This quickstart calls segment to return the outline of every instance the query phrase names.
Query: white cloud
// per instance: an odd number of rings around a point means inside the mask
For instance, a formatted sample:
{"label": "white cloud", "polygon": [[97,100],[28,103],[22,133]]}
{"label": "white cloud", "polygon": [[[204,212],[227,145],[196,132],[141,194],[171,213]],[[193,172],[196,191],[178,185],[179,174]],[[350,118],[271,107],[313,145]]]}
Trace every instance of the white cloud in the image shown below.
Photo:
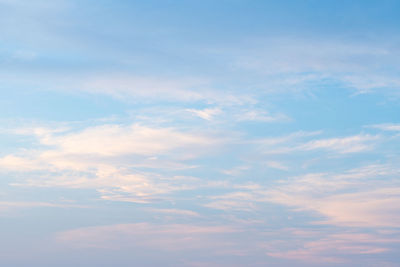
{"label": "white cloud", "polygon": [[[280,234],[282,242],[275,241],[270,244],[266,242],[264,246],[267,251],[267,255],[279,258],[304,261],[315,264],[320,264],[329,262],[339,264],[347,264],[352,263],[351,256],[359,255],[363,256],[380,254],[390,251],[390,245],[394,243],[399,243],[400,239],[391,235],[374,232],[368,233],[363,233],[352,230],[342,230],[340,231],[332,229],[328,231],[324,231],[316,229],[310,230],[292,228],[287,229],[282,229],[275,233],[268,233],[265,237],[274,240]],[[374,267],[383,263],[378,261]]]}
{"label": "white cloud", "polygon": [[253,104],[257,102],[254,98],[247,94],[231,91],[233,92],[218,90],[213,88],[210,81],[198,78],[182,78],[178,79],[154,77],[138,76],[122,74],[105,74],[101,77],[89,77],[85,79],[78,79],[75,86],[78,91],[84,91],[97,94],[105,94],[126,101],[139,101],[145,102],[149,100],[153,102],[161,101],[196,102],[200,101],[210,104],[216,104],[229,106],[234,105]]}
{"label": "white cloud", "polygon": [[221,113],[221,109],[217,108],[207,108],[202,110],[192,109],[187,109],[185,110],[203,119],[208,120],[212,120],[214,116],[215,116]]}
{"label": "white cloud", "polygon": [[51,208],[87,208],[87,206],[75,204],[59,203],[50,202],[46,202],[24,201],[26,202],[18,201],[20,202],[12,201],[0,201],[0,210],[1,212],[8,211],[14,211],[15,209],[34,208],[46,207]]}
{"label": "white cloud", "polygon": [[316,212],[324,217],[319,223],[331,224],[344,226],[367,227],[396,227],[400,222],[400,185],[393,180],[399,173],[398,169],[392,170],[393,167],[374,165],[365,168],[352,170],[342,174],[311,174],[294,178],[284,182],[276,188],[271,190],[267,190],[265,194],[267,200],[292,207],[299,210]]}
{"label": "white cloud", "polygon": [[340,153],[355,153],[364,151],[372,149],[371,141],[378,139],[377,136],[366,135],[360,134],[362,135],[357,135],[346,137],[338,138],[334,138],[314,140],[308,142],[303,145],[299,146],[298,149],[303,150],[307,150],[324,149],[334,151]]}
{"label": "white cloud", "polygon": [[325,138],[315,138],[310,140],[310,138],[321,134],[323,132],[297,132],[284,136],[265,138],[253,141],[253,143],[258,144],[258,149],[262,151],[265,154],[285,154],[299,152],[318,150],[324,150],[338,153],[340,154],[357,153],[370,150],[374,147],[375,143],[380,139],[381,136],[365,134],[361,134],[343,137]]}
{"label": "white cloud", "polygon": [[[257,203],[261,199],[257,199],[259,195],[255,192],[254,188],[250,187],[245,189],[251,189],[246,191],[237,191],[229,193],[223,195],[215,196],[210,197],[210,202],[205,204],[204,206],[209,208],[228,211],[253,211],[257,209]],[[256,186],[257,190],[260,187]]]}
{"label": "white cloud", "polygon": [[289,169],[286,165],[281,162],[277,161],[267,161],[266,164],[268,167],[281,170],[287,171]]}
{"label": "white cloud", "polygon": [[142,247],[147,247],[171,252],[173,251],[208,250],[222,250],[228,246],[233,246],[221,238],[222,236],[239,231],[229,226],[201,226],[180,224],[162,225],[158,225],[146,223],[137,223],[135,224],[123,224],[103,226],[98,226],[82,228],[59,233],[56,238],[59,242],[67,244],[73,247],[117,248]]}
{"label": "white cloud", "polygon": [[325,224],[349,227],[368,227],[372,228],[383,227],[397,227],[400,223],[400,185],[395,179],[400,173],[400,169],[387,165],[369,165],[362,168],[352,169],[342,173],[312,173],[284,180],[280,180],[274,185],[264,186],[256,183],[252,186],[237,188],[241,190],[209,197],[209,202],[205,206],[211,208],[229,211],[237,210],[248,211],[259,211],[262,203],[271,202],[287,206],[296,211],[307,212],[311,215],[311,224]]}
{"label": "white cloud", "polygon": [[7,155],[1,158],[0,159],[0,166],[5,169],[16,171],[25,171],[23,172],[38,170],[42,170],[45,168],[41,162],[35,159],[23,157],[21,157],[13,155]]}
{"label": "white cloud", "polygon": [[291,119],[287,116],[283,114],[277,113],[279,114],[271,114],[268,112],[261,110],[253,109],[249,109],[245,110],[239,110],[239,111],[235,116],[238,121],[248,121],[269,122],[286,122],[290,120]]}
{"label": "white cloud", "polygon": [[314,83],[323,82],[327,80],[334,80],[354,89],[359,93],[376,92],[395,92],[400,85],[400,80],[396,74],[399,68],[397,63],[400,57],[397,49],[383,42],[367,43],[354,42],[331,39],[323,39],[273,38],[265,40],[256,40],[249,43],[256,44],[249,47],[241,47],[240,51],[236,50],[232,54],[232,64],[236,69],[247,70],[261,74],[268,78],[263,85],[259,80],[257,86],[264,88],[266,92],[283,93],[298,91],[305,91]]}
{"label": "white cloud", "polygon": [[204,99],[204,95],[193,89],[206,86],[206,82],[196,79],[183,79],[179,80],[167,79],[162,79],[154,77],[144,77],[120,75],[106,75],[103,77],[90,78],[82,83],[81,89],[93,93],[101,93],[111,95],[115,97],[123,99],[127,97],[152,98],[158,98],[174,100],[194,101]]}
{"label": "white cloud", "polygon": [[164,214],[169,215],[177,215],[195,217],[200,217],[200,214],[196,212],[190,210],[174,209],[160,209],[153,208],[149,209],[146,209],[151,212]]}
{"label": "white cloud", "polygon": [[130,126],[110,125],[106,125],[88,128],[81,132],[41,139],[41,143],[51,146],[56,146],[65,153],[72,154],[89,154],[104,156],[112,156],[128,154],[151,155],[158,155],[177,148],[193,145],[209,145],[214,142],[209,138],[187,133],[182,133],[170,128],[151,128],[135,124]]}
{"label": "white cloud", "polygon": [[385,131],[396,131],[394,132],[400,131],[400,124],[386,123],[387,124],[383,124],[371,125],[370,127]]}
{"label": "white cloud", "polygon": [[[162,198],[174,191],[191,189],[200,182],[192,177],[159,174],[166,170],[174,170],[194,167],[181,162],[199,156],[203,153],[212,151],[221,141],[211,136],[180,131],[172,128],[153,128],[135,124],[127,126],[113,125],[92,126],[77,132],[65,132],[40,128],[32,131],[20,131],[21,134],[30,134],[36,137],[41,147],[29,150],[23,150],[16,154],[11,154],[0,158],[0,164],[3,172],[26,172],[31,174],[26,178],[17,180],[11,185],[26,186],[85,188],[96,189],[100,194],[102,199],[118,201],[128,201],[145,203]],[[146,171],[139,170],[146,167]],[[158,157],[165,158],[159,161]]]}
{"label": "white cloud", "polygon": [[245,172],[245,171],[250,169],[250,167],[248,166],[239,166],[235,167],[231,169],[223,170],[221,171],[223,174],[235,176],[239,175],[243,172]]}

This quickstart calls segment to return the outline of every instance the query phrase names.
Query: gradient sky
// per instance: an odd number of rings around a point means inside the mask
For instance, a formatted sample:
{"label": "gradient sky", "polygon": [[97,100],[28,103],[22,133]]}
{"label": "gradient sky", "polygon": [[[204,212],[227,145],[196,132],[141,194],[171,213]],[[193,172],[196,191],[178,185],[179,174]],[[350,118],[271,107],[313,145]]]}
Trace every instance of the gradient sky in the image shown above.
{"label": "gradient sky", "polygon": [[158,0],[0,0],[0,265],[13,267],[88,266],[270,266],[274,267],[301,266],[396,267],[400,263],[400,1],[340,0],[269,1],[265,0]]}

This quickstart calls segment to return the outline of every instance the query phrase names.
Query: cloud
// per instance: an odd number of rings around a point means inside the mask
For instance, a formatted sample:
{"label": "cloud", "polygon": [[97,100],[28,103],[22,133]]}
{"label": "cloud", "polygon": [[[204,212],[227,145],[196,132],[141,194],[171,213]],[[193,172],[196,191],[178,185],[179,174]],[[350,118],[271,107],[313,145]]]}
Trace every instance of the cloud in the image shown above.
{"label": "cloud", "polygon": [[372,149],[372,146],[368,142],[378,139],[377,136],[366,135],[360,134],[362,135],[356,135],[347,137],[339,138],[334,138],[314,140],[310,141],[303,145],[301,145],[296,149],[305,150],[309,150],[322,149],[334,151],[340,153],[354,153],[361,152],[367,150]]}
{"label": "cloud", "polygon": [[380,140],[380,136],[365,134],[361,134],[343,137],[325,138],[314,138],[310,140],[311,137],[320,135],[322,132],[296,132],[285,136],[266,138],[253,141],[255,143],[259,145],[259,149],[265,154],[283,154],[319,150],[323,150],[342,154],[357,153],[371,150],[374,146],[376,141]]}
{"label": "cloud", "polygon": [[400,131],[400,124],[386,123],[387,124],[382,124],[372,125],[368,127],[374,128],[385,131],[393,131],[395,132]]}
{"label": "cloud", "polygon": [[76,204],[57,203],[51,202],[33,202],[35,201],[24,202],[18,201],[20,202],[12,201],[0,201],[0,212],[11,211],[15,211],[15,209],[36,208],[44,207],[53,208],[88,208],[88,206],[87,206]]}
{"label": "cloud", "polygon": [[75,188],[89,188],[97,190],[103,200],[128,201],[145,203],[165,197],[173,191],[191,189],[200,182],[192,177],[162,174],[166,171],[193,167],[182,162],[199,156],[207,150],[208,153],[220,143],[217,138],[203,134],[186,132],[171,128],[153,128],[136,124],[124,126],[107,124],[99,126],[88,127],[78,131],[63,131],[44,129],[39,129],[31,131],[19,130],[20,134],[32,134],[36,139],[39,146],[35,149],[26,149],[14,154],[10,154],[0,158],[0,164],[2,171],[16,173],[25,172],[30,174],[27,178],[13,182],[12,185],[17,186],[62,187]]}
{"label": "cloud", "polygon": [[111,75],[102,77],[89,78],[80,85],[81,90],[87,91],[93,93],[99,93],[106,94],[123,99],[127,97],[134,98],[134,97],[145,98],[160,98],[168,100],[198,101],[199,100],[204,99],[204,95],[198,92],[198,90],[192,90],[201,87],[205,87],[205,81],[194,79],[182,79],[180,80],[164,79],[153,77],[143,77],[119,75]]}
{"label": "cloud", "polygon": [[200,214],[196,212],[190,210],[174,209],[158,209],[153,208],[149,209],[146,209],[151,212],[164,214],[169,215],[177,215],[195,217],[200,217]]}
{"label": "cloud", "polygon": [[222,237],[238,231],[238,230],[228,226],[203,226],[180,224],[160,225],[145,223],[137,223],[133,224],[122,224],[81,228],[58,233],[55,238],[59,242],[67,244],[73,247],[88,248],[92,247],[97,248],[107,248],[116,249],[121,248],[144,247],[173,252],[174,251],[207,250],[218,250],[222,250],[228,246],[228,247],[233,245],[226,241]]}
{"label": "cloud", "polygon": [[263,85],[259,79],[256,86],[263,87],[266,92],[285,93],[296,91],[306,91],[317,83],[323,83],[328,80],[335,81],[360,93],[377,92],[381,93],[396,92],[400,84],[400,80],[396,74],[399,69],[397,62],[400,57],[399,50],[385,42],[358,42],[334,39],[310,39],[277,37],[264,40],[253,40],[251,46],[240,47],[240,51],[235,49],[229,50],[234,68],[243,71],[251,71],[267,77]]}
{"label": "cloud", "polygon": [[237,176],[241,174],[242,172],[246,172],[245,171],[250,169],[250,167],[248,166],[238,166],[231,169],[223,170],[221,172],[224,174],[228,175]]}
{"label": "cloud", "polygon": [[16,171],[22,171],[26,172],[28,171],[43,170],[44,168],[40,161],[34,159],[21,157],[13,155],[7,155],[1,158],[0,159],[0,166],[5,169]]}
{"label": "cloud", "polygon": [[213,117],[221,113],[221,110],[218,108],[209,108],[201,110],[191,109],[187,109],[185,110],[203,119],[208,120],[212,120]]}
{"label": "cloud", "polygon": [[[248,264],[253,262],[255,256],[257,264],[270,262],[269,258],[264,258],[259,254],[289,260],[294,260],[300,265],[302,261],[308,264],[345,264],[354,263],[355,256],[363,257],[356,262],[364,263],[364,257],[374,256],[373,260],[366,258],[365,262],[378,265],[382,261],[374,255],[390,252],[392,245],[400,242],[396,231],[383,233],[375,231],[364,233],[357,230],[329,229],[318,229],[284,228],[278,229],[266,227],[256,230],[248,227],[244,228],[235,226],[225,225],[167,224],[133,223],[131,224],[120,224],[86,227],[60,232],[55,235],[55,239],[59,245],[82,249],[130,250],[147,249],[161,253],[166,251],[169,255],[178,253],[181,259],[186,262],[186,256],[194,253],[204,260],[211,256],[214,262],[224,255],[231,257],[239,257]],[[287,265],[294,262],[288,260]]]}
{"label": "cloud", "polygon": [[[37,138],[37,142],[44,147],[42,151],[25,151],[24,154],[28,155],[37,152],[44,159],[52,161],[52,158],[63,157],[68,160],[68,156],[107,157],[115,157],[129,155],[137,155],[147,157],[164,155],[171,151],[190,147],[194,149],[197,145],[199,152],[201,147],[214,145],[220,141],[216,138],[197,133],[182,132],[172,128],[154,128],[137,124],[127,125],[107,124],[98,126],[89,127],[77,132],[73,132],[60,129],[35,128],[21,129],[14,130],[17,134],[32,135]],[[4,167],[15,165],[14,162],[22,163],[23,158],[12,155],[9,155],[2,159]],[[158,159],[153,157],[152,159]]]}
{"label": "cloud", "polygon": [[[213,196],[209,197],[211,201],[203,205],[209,208],[227,211],[253,211],[257,209],[257,202],[261,201],[263,200],[258,199],[258,195],[253,187],[249,187],[247,191],[236,191],[217,196]],[[260,188],[257,185],[255,188],[258,189]]]}
{"label": "cloud", "polygon": [[400,173],[400,169],[390,165],[368,165],[361,168],[351,169],[342,173],[311,173],[283,180],[278,180],[275,185],[256,184],[246,187],[230,187],[228,193],[208,197],[209,202],[204,205],[209,208],[231,211],[237,210],[246,211],[260,211],[263,203],[275,203],[289,207],[295,212],[303,212],[310,215],[310,224],[331,225],[346,227],[364,227],[368,228],[391,227],[397,227],[400,223],[400,185],[395,179]]}
{"label": "cloud", "polygon": [[266,191],[265,196],[270,201],[292,207],[298,210],[315,212],[323,217],[318,223],[355,227],[396,227],[400,222],[400,186],[393,180],[399,174],[399,170],[389,166],[372,165],[362,168],[354,169],[342,174],[310,174],[280,182],[283,184],[274,189]]}
{"label": "cloud", "polygon": [[285,171],[289,170],[289,168],[281,162],[277,161],[267,161],[266,164],[268,167],[276,169]]}
{"label": "cloud", "polygon": [[[272,239],[276,238],[278,234],[281,235],[281,242],[274,241],[272,244],[265,243],[264,245],[267,251],[267,255],[279,258],[303,261],[316,264],[328,263],[339,264],[347,264],[353,262],[351,258],[357,255],[364,257],[368,255],[374,255],[390,252],[390,246],[394,243],[399,243],[400,239],[391,235],[373,232],[367,233],[363,233],[352,230],[345,230],[340,231],[332,229],[329,231],[324,231],[316,229],[308,230],[290,228],[278,231],[278,233],[268,233],[267,236]],[[379,260],[373,264],[379,265]]]}
{"label": "cloud", "polygon": [[[105,74],[100,77],[95,77],[79,78],[74,82],[78,91],[83,91],[95,94],[105,94],[121,100],[134,102],[139,100],[142,102],[151,101],[152,103],[160,101],[171,102],[202,102],[210,104],[217,104],[225,106],[252,104],[258,102],[251,95],[244,93],[235,91],[219,90],[213,87],[213,83],[209,80],[198,78],[163,78],[158,76],[154,77],[129,75],[125,74]],[[197,112],[197,114],[206,114]]]}
{"label": "cloud", "polygon": [[251,201],[243,201],[242,199],[234,200],[226,199],[222,199],[220,200],[212,201],[203,205],[205,207],[213,209],[225,211],[229,212],[236,211],[243,211],[247,212],[252,211],[256,209],[256,205]]}
{"label": "cloud", "polygon": [[202,109],[187,109],[185,110],[203,119],[208,121],[215,120],[221,123],[233,123],[250,121],[257,122],[265,122],[269,123],[274,122],[286,122],[291,121],[289,117],[282,113],[272,113],[252,107],[251,105],[238,105],[240,106],[234,105],[236,106],[227,107],[225,106],[223,110],[219,107]]}
{"label": "cloud", "polygon": [[248,121],[269,122],[285,122],[290,121],[290,118],[284,114],[280,113],[276,114],[271,114],[268,112],[262,110],[252,109],[246,109],[244,110],[240,110],[235,116],[235,118],[239,121]]}
{"label": "cloud", "polygon": [[40,143],[50,146],[56,146],[65,153],[72,154],[91,154],[103,156],[112,156],[129,154],[150,155],[160,155],[177,148],[193,145],[208,145],[213,142],[211,139],[197,135],[182,133],[170,128],[151,128],[135,124],[130,126],[110,125],[105,125],[89,128],[81,132],[60,136],[53,136],[49,138],[42,138]]}

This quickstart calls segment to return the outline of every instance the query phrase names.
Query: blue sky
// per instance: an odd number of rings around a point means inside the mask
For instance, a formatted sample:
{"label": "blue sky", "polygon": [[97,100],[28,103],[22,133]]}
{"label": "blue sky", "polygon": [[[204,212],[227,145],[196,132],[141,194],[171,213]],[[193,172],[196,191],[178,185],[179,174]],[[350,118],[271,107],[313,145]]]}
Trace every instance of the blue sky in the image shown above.
{"label": "blue sky", "polygon": [[62,0],[44,1],[0,0],[0,219],[1,225],[0,266],[353,266],[399,266],[400,234],[400,116],[400,34],[400,1],[184,1]]}

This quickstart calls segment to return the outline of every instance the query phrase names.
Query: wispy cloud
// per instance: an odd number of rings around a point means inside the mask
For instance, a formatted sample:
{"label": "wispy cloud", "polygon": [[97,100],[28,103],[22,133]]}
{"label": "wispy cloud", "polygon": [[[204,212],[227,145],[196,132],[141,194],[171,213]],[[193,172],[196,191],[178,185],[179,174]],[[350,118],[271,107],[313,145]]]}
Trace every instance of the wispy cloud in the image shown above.
{"label": "wispy cloud", "polygon": [[240,110],[236,116],[235,116],[238,121],[248,121],[269,122],[286,122],[290,121],[290,118],[286,115],[281,113],[275,114],[270,114],[270,113],[263,110],[252,109],[248,109],[246,110]]}
{"label": "wispy cloud", "polygon": [[361,134],[362,135],[357,135],[348,137],[338,138],[334,138],[314,140],[308,142],[303,145],[301,145],[296,149],[305,150],[309,150],[324,149],[334,151],[340,153],[355,153],[364,151],[372,149],[373,146],[370,142],[378,139],[378,136],[365,135]]}
{"label": "wispy cloud", "polygon": [[386,123],[387,124],[382,124],[372,125],[368,127],[374,128],[385,131],[393,131],[395,132],[400,131],[400,124]]}
{"label": "wispy cloud", "polygon": [[0,199],[0,213],[3,218],[0,266],[74,266],[78,262],[83,265],[98,266],[103,264],[155,266],[398,266],[400,243],[400,172],[398,102],[400,94],[399,4],[394,1],[315,1],[310,5],[295,1],[246,1],[218,1],[174,1],[173,5],[160,1],[0,0]]}
{"label": "wispy cloud", "polygon": [[196,212],[190,210],[176,209],[160,209],[153,208],[149,209],[146,209],[151,212],[163,214],[168,215],[177,215],[195,217],[200,217],[200,214]]}
{"label": "wispy cloud", "polygon": [[277,38],[263,40],[254,40],[255,45],[248,47],[241,47],[241,51],[236,52],[233,60],[235,68],[251,70],[269,76],[263,87],[267,91],[277,93],[299,91],[305,91],[315,82],[320,83],[329,80],[334,80],[354,89],[359,93],[365,93],[385,89],[386,93],[394,93],[400,84],[400,80],[395,74],[398,70],[396,63],[400,56],[396,49],[384,42],[365,43],[331,39],[331,40],[291,38]]}
{"label": "wispy cloud", "polygon": [[238,230],[228,226],[203,226],[179,224],[160,225],[145,223],[137,223],[135,224],[122,224],[114,225],[89,227],[66,231],[57,234],[56,239],[60,242],[68,244],[74,247],[114,248],[115,249],[123,247],[148,247],[159,250],[172,251],[208,250],[212,249],[217,253],[226,246],[233,246],[220,237],[238,231]]}
{"label": "wispy cloud", "polygon": [[229,106],[236,105],[252,104],[258,101],[249,94],[244,92],[220,90],[216,89],[212,81],[202,78],[166,78],[130,75],[124,74],[109,74],[107,73],[102,76],[96,77],[90,77],[83,79],[77,76],[75,81],[77,90],[97,94],[103,94],[111,96],[124,101],[133,102],[140,100],[145,102],[150,101],[155,102],[159,101],[182,102],[202,102],[210,104],[216,104]]}
{"label": "wispy cloud", "polygon": [[348,227],[368,227],[372,228],[383,227],[396,227],[400,222],[400,190],[400,186],[396,179],[400,172],[398,168],[390,165],[368,165],[361,168],[352,169],[342,173],[312,173],[284,180],[280,180],[274,185],[265,186],[258,184],[249,187],[231,188],[232,192],[209,197],[209,201],[205,206],[211,208],[229,211],[230,210],[255,211],[260,210],[261,204],[271,202],[287,206],[297,212],[308,212],[315,215],[314,219],[309,222],[315,224],[324,224]]}
{"label": "wispy cloud", "polygon": [[[31,173],[30,177],[11,184],[22,186],[62,187],[77,188],[91,188],[96,190],[101,194],[103,199],[120,201],[149,202],[173,191],[191,189],[198,181],[190,177],[162,174],[162,170],[168,170],[189,168],[193,166],[184,165],[184,161],[201,155],[208,146],[207,151],[219,143],[218,139],[211,136],[180,131],[172,128],[153,128],[135,124],[126,126],[116,125],[104,125],[86,128],[77,132],[63,132],[41,129],[30,131],[19,131],[20,134],[32,134],[42,147],[38,149],[24,150],[16,154],[10,154],[0,158],[0,165],[4,171]],[[159,161],[158,157],[167,158]],[[179,150],[179,157],[175,154]]]}
{"label": "wispy cloud", "polygon": [[379,135],[360,134],[342,137],[324,138],[311,138],[319,135],[323,132],[297,132],[285,136],[266,138],[254,141],[259,144],[259,149],[264,151],[262,153],[271,154],[280,154],[319,150],[323,150],[343,154],[364,152],[372,149],[377,141],[379,141],[380,137]]}
{"label": "wispy cloud", "polygon": [[203,119],[208,120],[212,120],[213,117],[221,113],[221,109],[217,108],[207,108],[202,110],[192,109],[185,110]]}
{"label": "wispy cloud", "polygon": [[268,167],[281,170],[287,171],[290,168],[283,163],[278,161],[267,161],[266,164]]}
{"label": "wispy cloud", "polygon": [[281,185],[274,189],[267,191],[267,198],[271,201],[292,207],[299,210],[304,210],[316,212],[326,218],[319,222],[344,226],[379,227],[396,227],[400,222],[400,216],[398,216],[400,208],[398,204],[400,199],[400,186],[393,180],[400,171],[392,166],[385,166],[373,165],[363,168],[357,169],[341,174],[311,174],[294,178],[287,181],[283,181]]}
{"label": "wispy cloud", "polygon": [[394,243],[399,243],[400,239],[391,235],[376,233],[362,233],[349,230],[342,232],[333,229],[329,232],[315,229],[313,230],[305,230],[293,228],[291,229],[283,229],[277,233],[268,233],[267,236],[274,239],[279,235],[287,237],[290,241],[276,242],[276,241],[271,244],[265,243],[264,246],[269,256],[287,259],[304,261],[313,264],[322,264],[328,262],[334,264],[348,264],[352,261],[348,259],[349,256],[364,255],[363,256],[381,254],[390,251],[390,246]]}
{"label": "wispy cloud", "polygon": [[8,211],[14,211],[15,209],[36,208],[46,207],[49,208],[88,208],[88,206],[76,204],[66,203],[45,202],[24,201],[0,201],[0,210],[1,212]]}
{"label": "wispy cloud", "polygon": [[122,99],[139,97],[137,98],[160,98],[166,100],[172,100],[195,101],[200,100],[205,98],[205,94],[200,93],[195,89],[207,87],[207,82],[199,79],[182,79],[178,80],[170,79],[161,79],[158,77],[144,77],[121,75],[110,75],[105,77],[89,78],[81,84],[82,90],[94,93],[98,93],[107,94]]}

